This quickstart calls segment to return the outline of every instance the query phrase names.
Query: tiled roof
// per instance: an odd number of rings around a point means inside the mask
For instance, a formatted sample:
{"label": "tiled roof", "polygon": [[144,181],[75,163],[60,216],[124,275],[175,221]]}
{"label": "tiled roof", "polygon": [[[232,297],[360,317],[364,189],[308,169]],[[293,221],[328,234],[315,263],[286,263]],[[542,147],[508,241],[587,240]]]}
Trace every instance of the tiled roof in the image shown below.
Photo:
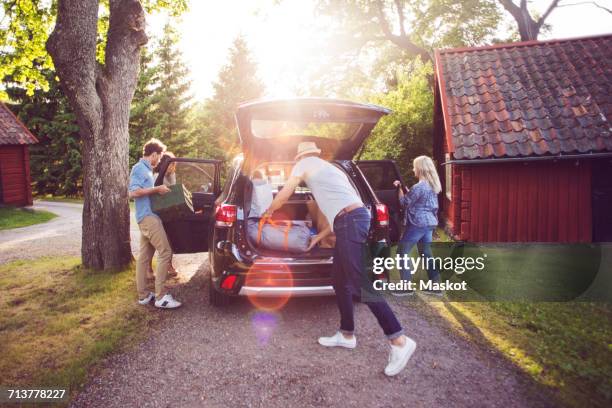
{"label": "tiled roof", "polygon": [[612,35],[587,38],[541,42],[535,41],[487,47],[444,50],[436,53],[436,78],[440,93],[448,146],[455,159],[471,159],[569,154],[612,151]]}
{"label": "tiled roof", "polygon": [[38,143],[38,141],[35,137],[10,110],[4,103],[0,102],[0,145],[10,145],[31,144]]}

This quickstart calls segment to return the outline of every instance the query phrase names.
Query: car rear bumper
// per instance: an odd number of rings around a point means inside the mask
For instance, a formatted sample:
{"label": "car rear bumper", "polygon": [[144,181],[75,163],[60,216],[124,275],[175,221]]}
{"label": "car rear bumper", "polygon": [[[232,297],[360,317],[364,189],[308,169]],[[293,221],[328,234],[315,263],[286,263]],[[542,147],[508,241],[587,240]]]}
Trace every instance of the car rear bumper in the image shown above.
{"label": "car rear bumper", "polygon": [[242,286],[239,292],[239,296],[275,297],[295,297],[318,296],[330,296],[335,294],[333,287],[330,284],[325,286],[320,286],[282,287],[277,286],[265,287]]}

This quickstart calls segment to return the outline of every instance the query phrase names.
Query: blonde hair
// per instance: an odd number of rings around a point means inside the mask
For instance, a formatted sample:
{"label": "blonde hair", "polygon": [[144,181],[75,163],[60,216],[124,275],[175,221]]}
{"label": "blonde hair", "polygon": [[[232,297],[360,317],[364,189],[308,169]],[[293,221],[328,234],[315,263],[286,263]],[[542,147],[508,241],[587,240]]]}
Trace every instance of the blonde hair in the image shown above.
{"label": "blonde hair", "polygon": [[432,159],[430,157],[422,155],[418,157],[413,160],[413,164],[416,176],[420,179],[424,179],[428,182],[432,189],[436,194],[440,193],[441,189],[441,183],[436,169]]}

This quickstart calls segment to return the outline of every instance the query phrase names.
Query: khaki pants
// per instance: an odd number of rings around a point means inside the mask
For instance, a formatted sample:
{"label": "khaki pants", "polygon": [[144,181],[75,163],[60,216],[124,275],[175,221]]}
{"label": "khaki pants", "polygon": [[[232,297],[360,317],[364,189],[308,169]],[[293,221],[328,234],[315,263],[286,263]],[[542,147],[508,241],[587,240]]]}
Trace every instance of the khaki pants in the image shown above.
{"label": "khaki pants", "polygon": [[138,225],[141,233],[140,240],[140,246],[136,270],[136,279],[138,294],[141,299],[145,298],[148,293],[146,285],[146,274],[150,267],[154,253],[157,249],[158,255],[157,267],[155,273],[155,294],[158,299],[162,297],[166,291],[164,285],[167,277],[167,273],[172,256],[172,250],[168,240],[161,220],[156,216],[146,216]]}

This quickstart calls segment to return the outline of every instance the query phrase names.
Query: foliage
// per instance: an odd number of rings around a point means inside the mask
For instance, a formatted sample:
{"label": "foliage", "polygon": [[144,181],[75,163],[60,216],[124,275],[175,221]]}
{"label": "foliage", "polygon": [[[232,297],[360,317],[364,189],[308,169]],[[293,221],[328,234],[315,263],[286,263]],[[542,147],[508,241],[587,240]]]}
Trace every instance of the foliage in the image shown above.
{"label": "foliage", "polygon": [[196,119],[193,130],[197,146],[204,146],[212,151],[224,152],[225,158],[229,158],[239,152],[238,141],[238,135],[234,119],[236,108],[240,103],[262,97],[265,88],[257,76],[257,65],[252,59],[246,41],[241,37],[237,37],[229,53],[229,61],[220,71],[217,80],[214,85],[214,95],[204,105],[200,105],[195,115]]}
{"label": "foliage", "polygon": [[326,66],[313,73],[314,85],[310,87],[310,92],[319,95],[366,99],[371,91],[384,92],[394,87],[397,82],[396,73],[403,69],[418,57],[424,62],[432,61],[434,49],[454,47],[483,45],[495,40],[494,36],[501,20],[501,11],[495,0],[471,0],[460,2],[449,0],[413,0],[409,1],[373,0],[317,0],[317,10],[320,15],[332,18],[335,24],[330,27],[330,43],[334,44],[335,53],[328,56]]}
{"label": "foliage", "polygon": [[146,141],[155,136],[155,130],[157,126],[157,117],[155,113],[155,89],[158,79],[158,68],[152,64],[153,57],[149,46],[142,47],[140,63],[140,73],[131,106],[129,129],[129,164],[130,168],[137,162],[142,155],[142,147]]}
{"label": "foliage", "polygon": [[450,0],[421,0],[409,2],[414,35],[430,50],[441,48],[484,45],[488,43],[496,32],[500,19],[501,13],[495,1],[489,0],[466,0],[462,1]]}
{"label": "foliage", "polygon": [[191,126],[190,132],[193,142],[193,146],[189,157],[201,158],[224,159],[230,158],[232,154],[222,148],[227,145],[218,139],[214,130],[217,129],[219,118],[214,116],[207,102],[197,102],[192,108],[189,114],[189,122]]}
{"label": "foliage", "polygon": [[[18,1],[0,0],[3,16],[0,26],[0,80],[6,83],[6,78],[10,77],[11,81],[25,88],[29,96],[33,95],[35,89],[40,88],[44,90],[49,90],[48,76],[44,73],[53,67],[52,61],[45,48],[46,41],[54,21],[50,7],[40,0],[24,0]],[[8,95],[0,89],[0,100],[7,99]]]}
{"label": "foliage", "polygon": [[2,337],[3,355],[0,364],[4,381],[15,386],[51,386],[69,389],[74,395],[83,383],[90,368],[111,352],[140,338],[148,324],[155,320],[155,316],[134,301],[134,272],[132,267],[116,273],[96,273],[83,269],[76,258],[63,257],[21,261],[0,265],[0,290],[3,294],[0,304],[3,312],[0,316],[0,333]]}
{"label": "foliage", "polygon": [[156,138],[161,139],[176,156],[185,156],[191,151],[192,143],[189,132],[189,125],[187,119],[190,107],[191,96],[189,93],[190,83],[187,79],[188,71],[181,59],[181,54],[178,48],[178,34],[168,22],[164,28],[163,35],[155,51],[156,63],[156,86],[153,96],[153,114],[156,118],[155,125],[153,132]]}
{"label": "foliage", "polygon": [[42,210],[35,210],[7,207],[0,207],[0,231],[8,229],[24,227],[49,221],[57,216],[56,214]]}
{"label": "foliage", "polygon": [[409,1],[371,0],[319,0],[317,8],[321,14],[335,17],[339,23],[339,36],[354,47],[362,47],[368,45],[378,46],[381,42],[391,41],[401,48],[406,48],[404,40],[424,49],[431,53],[434,48],[481,45],[488,41],[494,34],[500,19],[501,11],[494,0],[468,0],[459,2],[452,0],[413,0]]}
{"label": "foliage", "polygon": [[[26,89],[28,96],[32,96],[36,89],[48,90],[50,86],[48,77],[45,73],[46,70],[53,70],[53,64],[49,55],[46,50],[45,45],[54,24],[57,11],[57,0],[0,0],[1,19],[0,24],[0,82],[5,83],[8,76],[15,84]],[[143,7],[148,13],[165,10],[174,16],[180,15],[188,8],[188,0],[141,0]],[[104,61],[104,50],[108,25],[109,10],[108,0],[101,0],[100,5],[98,28],[98,44],[97,55],[99,63]],[[7,94],[0,89],[0,100],[7,100]]]}
{"label": "foliage", "polygon": [[30,97],[27,91],[18,87],[7,87],[7,92],[11,99],[17,102],[13,107],[20,119],[31,132],[38,138],[39,143],[29,147],[30,156],[31,176],[34,182],[34,191],[37,195],[48,194],[74,196],[81,193],[82,183],[81,152],[81,141],[75,116],[71,111],[67,101],[60,90],[59,85],[51,71],[44,72],[49,87],[47,91],[38,88]]}
{"label": "foliage", "polygon": [[394,113],[382,118],[363,148],[359,155],[359,159],[391,159],[395,160],[405,181],[414,180],[412,172],[412,160],[417,156],[425,154],[432,155],[433,96],[429,87],[428,76],[432,74],[432,68],[430,64],[424,65],[418,61],[409,65],[408,69],[397,73],[398,82],[396,87],[388,92],[374,96],[370,102],[390,108]]}

